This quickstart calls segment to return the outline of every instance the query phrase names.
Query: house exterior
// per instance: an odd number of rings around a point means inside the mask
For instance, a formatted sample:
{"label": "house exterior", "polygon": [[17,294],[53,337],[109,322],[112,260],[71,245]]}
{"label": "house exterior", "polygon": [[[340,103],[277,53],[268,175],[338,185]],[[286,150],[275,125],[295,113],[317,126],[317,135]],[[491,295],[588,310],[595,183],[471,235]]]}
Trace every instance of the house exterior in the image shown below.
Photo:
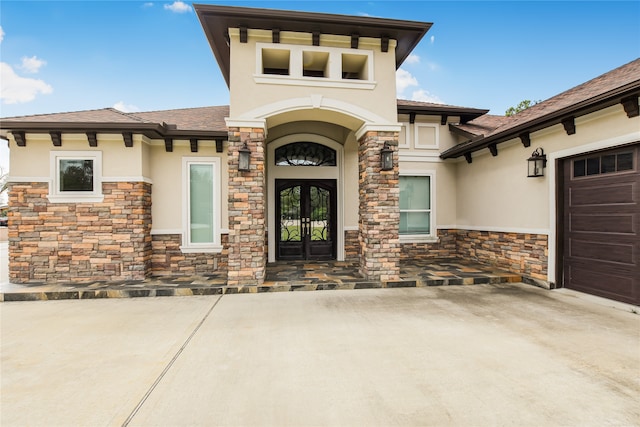
{"label": "house exterior", "polygon": [[[140,280],[151,275],[202,274],[226,270],[229,285],[261,285],[268,262],[295,260],[358,260],[361,274],[372,280],[398,280],[400,259],[463,257],[503,266],[547,288],[565,286],[640,305],[640,123],[638,107],[640,92],[640,60],[634,61],[510,117],[490,116],[487,110],[396,99],[395,71],[429,30],[431,23],[263,9],[194,5],[196,11],[230,91],[230,106],[132,113],[108,109],[1,119],[1,128],[9,134],[11,162],[9,232],[10,280],[14,283],[111,280]],[[528,159],[536,149],[547,157],[540,177],[527,177]]]}

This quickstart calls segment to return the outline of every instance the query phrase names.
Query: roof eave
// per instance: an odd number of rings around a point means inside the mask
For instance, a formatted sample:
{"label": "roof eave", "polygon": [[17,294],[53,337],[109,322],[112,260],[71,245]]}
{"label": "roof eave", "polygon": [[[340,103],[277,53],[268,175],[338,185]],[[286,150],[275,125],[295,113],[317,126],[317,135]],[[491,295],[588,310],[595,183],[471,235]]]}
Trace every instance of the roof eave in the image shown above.
{"label": "roof eave", "polygon": [[395,39],[398,43],[395,50],[396,58],[396,69],[400,66],[426,34],[433,24],[425,22],[319,13],[256,8],[194,4],[194,8],[218,63],[228,87],[230,83],[230,50],[227,29],[242,26],[259,29],[277,29],[281,31],[310,32],[316,31],[326,34],[350,35],[357,33],[361,37],[371,37],[380,38],[387,37]]}
{"label": "roof eave", "polygon": [[487,148],[492,145],[504,142],[516,138],[520,135],[527,132],[534,132],[561,123],[563,119],[573,116],[578,117],[612,106],[621,102],[622,98],[629,96],[636,95],[640,96],[640,79],[631,83],[564,108],[535,119],[507,129],[503,131],[485,138],[482,138],[469,144],[460,146],[455,146],[439,155],[443,159],[457,158]]}
{"label": "roof eave", "polygon": [[161,124],[155,123],[109,123],[87,122],[62,123],[58,122],[32,122],[3,120],[0,126],[4,130],[15,132],[38,133],[58,132],[69,133],[84,133],[88,132],[105,133],[116,133],[129,132],[142,134],[152,139],[173,138],[207,138],[216,139],[229,136],[226,131],[199,130],[177,129],[165,123]]}

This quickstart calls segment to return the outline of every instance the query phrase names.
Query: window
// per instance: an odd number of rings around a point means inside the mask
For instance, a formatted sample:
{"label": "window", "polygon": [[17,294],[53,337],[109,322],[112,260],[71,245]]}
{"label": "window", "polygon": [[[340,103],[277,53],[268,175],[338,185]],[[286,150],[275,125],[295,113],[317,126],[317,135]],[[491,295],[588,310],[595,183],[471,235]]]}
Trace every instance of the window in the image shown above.
{"label": "window", "polygon": [[634,169],[633,162],[633,152],[623,152],[619,153],[601,155],[595,155],[579,159],[573,161],[573,176],[574,178],[619,172],[629,171]]}
{"label": "window", "polygon": [[86,203],[103,201],[101,172],[102,166],[102,153],[98,151],[77,152],[73,151],[52,151],[50,156],[50,170],[51,180],[48,198],[53,203]]}
{"label": "window", "polygon": [[311,142],[298,142],[285,145],[280,147],[275,150],[275,166],[336,166],[336,151],[323,145]]}
{"label": "window", "polygon": [[432,235],[431,218],[431,176],[400,176],[399,184],[400,190],[400,220],[399,235]]}
{"label": "window", "polygon": [[220,192],[219,173],[221,161],[217,158],[183,158],[184,195],[183,200],[183,224],[184,234],[182,252],[220,252],[222,249],[220,241],[220,203],[219,198]]}
{"label": "window", "polygon": [[374,51],[366,49],[349,49],[336,47],[273,43],[256,43],[256,67],[254,77],[255,82],[261,84],[281,84],[299,86],[303,86],[345,88],[363,90],[373,90],[376,86],[374,79]]}

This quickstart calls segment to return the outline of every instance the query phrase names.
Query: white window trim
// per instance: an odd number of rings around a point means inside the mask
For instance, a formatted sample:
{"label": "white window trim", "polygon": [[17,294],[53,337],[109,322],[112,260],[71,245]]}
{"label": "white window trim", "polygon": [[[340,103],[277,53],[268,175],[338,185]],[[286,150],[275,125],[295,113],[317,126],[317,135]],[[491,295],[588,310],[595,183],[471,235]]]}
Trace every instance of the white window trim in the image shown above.
{"label": "white window trim", "polygon": [[[439,149],[439,131],[440,125],[432,123],[415,123],[413,128],[414,134],[414,147],[417,149]],[[435,144],[421,144],[419,139],[420,135],[419,128],[435,128]]]}
{"label": "white window trim", "polygon": [[[182,240],[183,244],[180,247],[182,253],[220,253],[223,249],[221,242],[221,190],[220,185],[221,161],[219,157],[182,157],[182,179],[183,183],[182,192]],[[214,214],[213,235],[214,241],[210,243],[191,243],[189,222],[190,214],[190,180],[189,172],[191,164],[204,164],[213,166],[213,206]]]}
{"label": "white window trim", "polygon": [[400,243],[433,243],[438,242],[437,231],[435,226],[436,222],[436,202],[435,191],[436,173],[432,170],[424,171],[426,170],[408,170],[404,171],[400,170],[399,176],[419,176],[421,177],[426,176],[430,177],[430,209],[429,211],[430,215],[429,234],[399,234],[399,239]]}
{"label": "white window trim", "polygon": [[[102,191],[102,151],[50,151],[50,172],[48,201],[52,203],[99,203],[103,202],[104,198]],[[60,191],[59,172],[59,160],[93,160],[94,165],[93,170],[93,191],[89,192],[84,192]]]}
{"label": "white window trim", "polygon": [[401,122],[402,129],[404,129],[404,140],[402,141],[398,141],[398,148],[401,149],[409,149],[410,147],[410,130],[411,124],[407,122]]}

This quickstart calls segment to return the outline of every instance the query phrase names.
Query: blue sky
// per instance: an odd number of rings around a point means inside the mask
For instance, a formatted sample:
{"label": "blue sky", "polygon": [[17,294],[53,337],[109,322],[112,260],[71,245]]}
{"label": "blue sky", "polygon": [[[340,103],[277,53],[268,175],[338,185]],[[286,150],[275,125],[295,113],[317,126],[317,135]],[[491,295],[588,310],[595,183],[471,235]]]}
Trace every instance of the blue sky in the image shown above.
{"label": "blue sky", "polygon": [[[524,99],[543,100],[632,60],[640,56],[640,1],[492,1],[268,1],[238,1],[200,2],[201,3],[359,15],[433,22],[433,26],[398,73],[398,97],[490,109],[492,114],[503,114],[506,109]],[[175,1],[21,1],[1,0],[0,5],[0,83],[0,117],[115,107],[125,111],[144,111],[228,104],[228,91],[191,3]],[[6,161],[5,147],[0,152],[0,166]]]}

